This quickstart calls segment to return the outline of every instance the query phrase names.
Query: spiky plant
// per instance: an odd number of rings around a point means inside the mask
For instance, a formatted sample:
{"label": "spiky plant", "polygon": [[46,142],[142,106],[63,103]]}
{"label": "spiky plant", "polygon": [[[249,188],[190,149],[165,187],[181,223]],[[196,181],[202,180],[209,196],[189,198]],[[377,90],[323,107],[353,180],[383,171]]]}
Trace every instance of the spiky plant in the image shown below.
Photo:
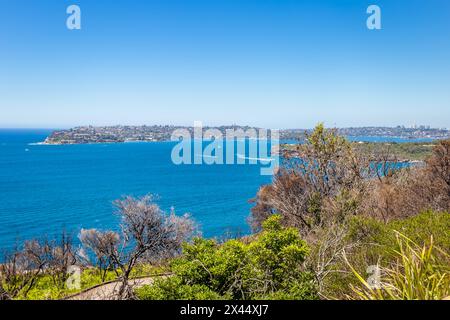
{"label": "spiky plant", "polygon": [[375,300],[434,300],[449,299],[450,293],[450,275],[449,254],[434,246],[432,235],[428,244],[420,246],[404,235],[396,231],[398,249],[393,251],[396,258],[395,262],[387,267],[380,267],[380,278],[377,286],[372,285],[347,262],[353,273],[359,281],[360,285],[356,286],[351,285],[353,295],[348,297],[352,299]]}

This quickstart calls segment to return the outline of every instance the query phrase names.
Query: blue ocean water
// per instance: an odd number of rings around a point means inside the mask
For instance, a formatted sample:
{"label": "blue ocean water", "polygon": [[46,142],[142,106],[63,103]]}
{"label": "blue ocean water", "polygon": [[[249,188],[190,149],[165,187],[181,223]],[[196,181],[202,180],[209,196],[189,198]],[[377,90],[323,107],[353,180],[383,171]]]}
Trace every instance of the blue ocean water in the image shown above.
{"label": "blue ocean water", "polygon": [[203,235],[207,237],[221,236],[225,233],[246,233],[250,231],[246,221],[252,205],[247,201],[253,198],[261,185],[270,182],[271,176],[261,176],[259,165],[174,165],[171,160],[171,152],[174,142],[108,144],[76,145],[55,146],[29,145],[44,140],[51,130],[0,130],[0,248],[11,247],[17,241],[44,236],[53,237],[64,228],[76,235],[81,228],[115,229],[118,224],[118,217],[114,215],[112,202],[124,195],[140,196],[151,193],[159,196],[158,204],[168,212],[172,206],[178,214],[190,213],[200,226]]}
{"label": "blue ocean water", "polygon": [[[174,165],[171,160],[171,150],[175,143],[170,142],[50,146],[29,144],[43,141],[52,130],[4,130],[0,131],[0,249],[11,247],[18,241],[45,236],[52,238],[64,229],[76,235],[81,228],[117,229],[118,219],[114,214],[112,202],[124,195],[140,196],[151,193],[159,196],[158,204],[168,212],[173,206],[178,214],[190,213],[200,226],[203,235],[207,237],[221,236],[226,232],[246,234],[250,231],[246,220],[250,212],[251,205],[248,201],[255,196],[260,186],[270,182],[271,176],[261,176],[259,165]],[[357,137],[356,140],[372,141],[371,137]]]}

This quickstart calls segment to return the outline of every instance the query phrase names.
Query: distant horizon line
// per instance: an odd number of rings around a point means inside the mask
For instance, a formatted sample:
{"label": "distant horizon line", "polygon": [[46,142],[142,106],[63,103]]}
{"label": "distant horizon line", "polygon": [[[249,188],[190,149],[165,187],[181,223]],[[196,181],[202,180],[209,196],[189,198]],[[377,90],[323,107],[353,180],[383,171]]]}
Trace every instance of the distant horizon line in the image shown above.
{"label": "distant horizon line", "polygon": [[[165,126],[187,128],[195,127],[192,125],[166,124],[116,124],[112,125],[85,125],[63,126],[32,126],[28,127],[24,126],[0,126],[0,130],[68,130],[76,128],[89,127],[99,128],[100,127],[141,127],[145,126],[149,127],[156,126]],[[325,124],[325,127],[332,129],[347,129],[370,128],[392,128],[415,129],[438,130],[450,130],[448,127],[434,127],[430,125],[414,125],[416,126],[398,125],[393,126],[385,125],[372,125],[350,126],[329,126]],[[235,124],[230,124],[212,125],[204,124],[203,127],[213,128],[234,126],[274,130],[312,130],[315,126],[307,128],[305,127],[299,127],[295,128],[291,127],[279,128],[273,128],[258,126]]]}

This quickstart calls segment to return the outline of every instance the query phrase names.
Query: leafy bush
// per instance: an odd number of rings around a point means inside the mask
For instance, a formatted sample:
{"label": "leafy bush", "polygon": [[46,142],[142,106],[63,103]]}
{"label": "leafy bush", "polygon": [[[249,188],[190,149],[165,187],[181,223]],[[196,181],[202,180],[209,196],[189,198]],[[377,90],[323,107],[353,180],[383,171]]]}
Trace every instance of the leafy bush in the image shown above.
{"label": "leafy bush", "polygon": [[175,275],[169,278],[156,281],[153,286],[147,286],[137,290],[137,294],[140,299],[272,299],[313,299],[317,298],[312,275],[302,269],[302,265],[309,250],[305,242],[301,239],[297,230],[293,228],[281,228],[279,215],[274,215],[264,223],[263,230],[254,240],[247,243],[241,240],[231,240],[219,245],[214,240],[196,239],[190,244],[184,245],[183,256],[174,260],[172,264],[172,269]]}
{"label": "leafy bush", "polygon": [[183,283],[181,278],[176,276],[164,279],[156,279],[154,284],[150,286],[146,286],[136,289],[136,292],[139,298],[143,300],[218,300],[222,298],[221,296],[204,285],[187,285]]}

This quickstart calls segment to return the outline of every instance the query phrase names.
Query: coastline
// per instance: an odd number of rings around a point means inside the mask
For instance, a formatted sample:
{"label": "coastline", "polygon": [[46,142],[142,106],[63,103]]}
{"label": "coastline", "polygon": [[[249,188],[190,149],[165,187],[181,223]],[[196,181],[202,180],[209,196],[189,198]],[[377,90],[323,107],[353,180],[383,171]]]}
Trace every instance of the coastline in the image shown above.
{"label": "coastline", "polygon": [[[182,130],[187,135],[193,136],[196,128],[188,126],[162,125],[154,125],[128,126],[118,125],[116,126],[82,126],[69,129],[55,130],[47,135],[44,141],[37,143],[37,145],[60,145],[83,144],[126,143],[159,142],[173,141],[172,139],[173,133],[177,130]],[[401,127],[359,127],[357,128],[336,128],[335,130],[350,141],[359,142],[376,142],[409,143],[420,142],[427,143],[436,140],[446,139],[450,138],[450,131],[445,129],[425,128],[410,129]],[[214,127],[202,126],[200,130],[214,130],[219,133],[225,138],[231,132],[236,138],[251,137],[261,128],[237,125],[223,125]],[[277,140],[284,141],[299,141],[311,130],[305,129],[278,129],[279,137]],[[268,132],[273,129],[264,129]]]}

